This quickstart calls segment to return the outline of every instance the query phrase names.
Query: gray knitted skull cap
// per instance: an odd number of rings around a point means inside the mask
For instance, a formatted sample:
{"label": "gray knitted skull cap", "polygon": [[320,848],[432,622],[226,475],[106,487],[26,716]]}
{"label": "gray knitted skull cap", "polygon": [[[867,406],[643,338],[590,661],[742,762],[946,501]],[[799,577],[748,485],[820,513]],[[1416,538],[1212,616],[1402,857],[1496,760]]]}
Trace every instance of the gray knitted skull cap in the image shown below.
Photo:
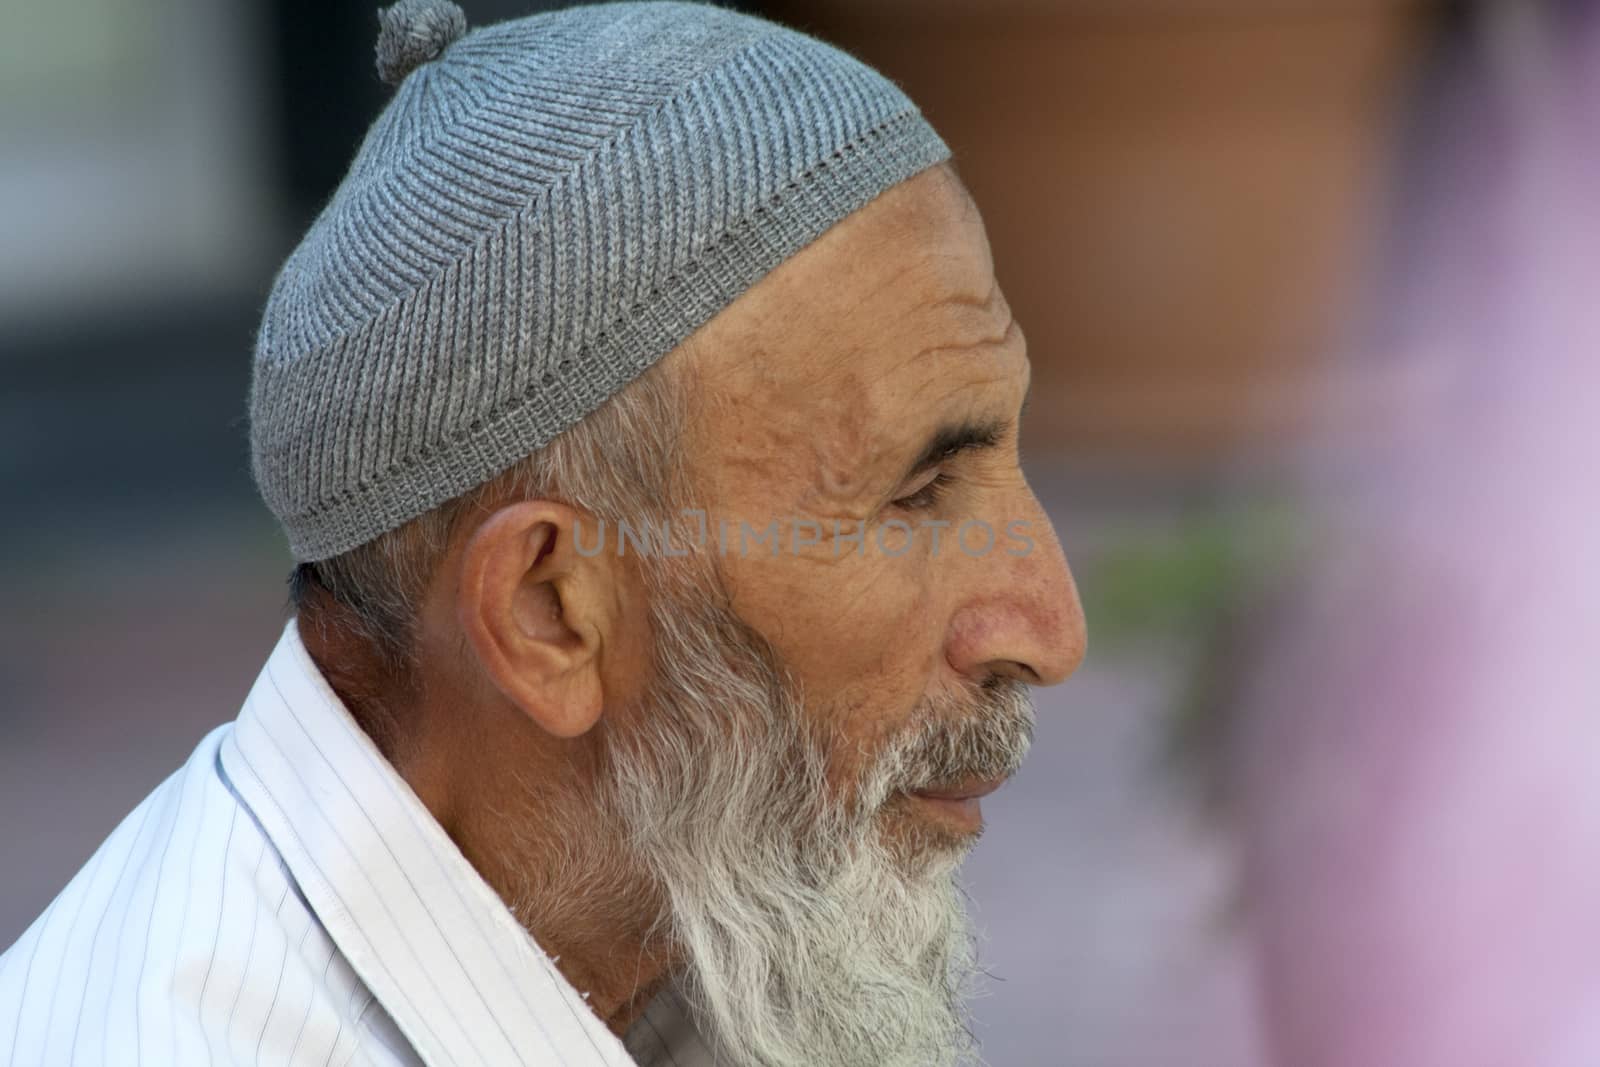
{"label": "gray knitted skull cap", "polygon": [[403,0],[380,14],[377,68],[396,93],[368,130],[347,175],[276,276],[256,339],[249,402],[253,478],[299,561],[322,560],[362,544],[493,478],[588,415],[779,264],[886,189],[950,157],[947,146],[895,84],[837,48],[773,22],[703,4],[649,0],[573,7],[468,30],[460,9],[444,0]]}

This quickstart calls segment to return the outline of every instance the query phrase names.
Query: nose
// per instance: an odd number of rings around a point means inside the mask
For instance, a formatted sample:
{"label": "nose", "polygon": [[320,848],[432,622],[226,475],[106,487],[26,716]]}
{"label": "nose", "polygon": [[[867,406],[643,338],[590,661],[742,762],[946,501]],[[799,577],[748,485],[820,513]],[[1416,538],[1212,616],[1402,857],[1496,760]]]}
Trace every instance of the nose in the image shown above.
{"label": "nose", "polygon": [[1056,685],[1074,674],[1085,655],[1087,632],[1079,595],[1059,540],[1046,512],[1029,490],[1025,506],[997,528],[994,548],[972,563],[966,599],[951,618],[946,654],[950,667],[978,684],[992,676],[1009,677],[1040,686]]}

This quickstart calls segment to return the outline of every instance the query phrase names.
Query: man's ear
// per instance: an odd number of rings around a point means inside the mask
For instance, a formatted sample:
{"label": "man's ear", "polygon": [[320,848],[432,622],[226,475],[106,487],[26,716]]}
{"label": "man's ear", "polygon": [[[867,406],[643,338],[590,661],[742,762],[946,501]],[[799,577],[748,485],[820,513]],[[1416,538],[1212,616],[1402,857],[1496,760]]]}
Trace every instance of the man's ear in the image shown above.
{"label": "man's ear", "polygon": [[498,509],[471,534],[462,551],[456,597],[457,620],[493,685],[532,721],[553,736],[570,739],[586,732],[599,720],[604,701],[600,658],[610,632],[620,621],[614,617],[617,597],[605,552],[586,557],[576,551],[577,524],[596,530],[596,520],[558,502],[535,500],[515,503]]}

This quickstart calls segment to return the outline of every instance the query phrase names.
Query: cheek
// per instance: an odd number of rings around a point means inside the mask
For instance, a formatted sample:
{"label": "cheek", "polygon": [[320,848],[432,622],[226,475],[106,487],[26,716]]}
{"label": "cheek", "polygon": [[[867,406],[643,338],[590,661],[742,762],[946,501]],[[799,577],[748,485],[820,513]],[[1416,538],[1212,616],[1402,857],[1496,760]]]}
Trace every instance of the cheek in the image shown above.
{"label": "cheek", "polygon": [[842,746],[873,748],[879,737],[902,726],[930,686],[939,664],[945,635],[945,616],[938,610],[924,559],[888,558],[870,552],[864,556],[835,558],[778,557],[729,561],[730,582],[739,614],[770,641],[804,688],[807,705]]}
{"label": "cheek", "polygon": [[875,557],[820,560],[780,555],[776,559],[763,558],[740,561],[741,579],[734,604],[746,621],[758,628],[778,648],[790,666],[816,678],[832,677],[845,681],[858,676],[902,669],[904,657],[938,644],[927,586],[917,566]]}

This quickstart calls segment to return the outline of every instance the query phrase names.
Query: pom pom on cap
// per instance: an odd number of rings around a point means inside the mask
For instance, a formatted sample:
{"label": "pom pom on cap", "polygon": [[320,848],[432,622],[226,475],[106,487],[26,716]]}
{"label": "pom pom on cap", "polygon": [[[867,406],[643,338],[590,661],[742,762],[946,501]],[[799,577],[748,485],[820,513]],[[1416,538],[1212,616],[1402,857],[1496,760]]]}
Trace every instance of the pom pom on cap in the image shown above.
{"label": "pom pom on cap", "polygon": [[378,11],[380,31],[376,46],[376,65],[380,80],[392,86],[398,86],[410,72],[423,63],[436,58],[447,46],[466,32],[466,18],[461,8],[449,0],[400,0],[389,7]]}

